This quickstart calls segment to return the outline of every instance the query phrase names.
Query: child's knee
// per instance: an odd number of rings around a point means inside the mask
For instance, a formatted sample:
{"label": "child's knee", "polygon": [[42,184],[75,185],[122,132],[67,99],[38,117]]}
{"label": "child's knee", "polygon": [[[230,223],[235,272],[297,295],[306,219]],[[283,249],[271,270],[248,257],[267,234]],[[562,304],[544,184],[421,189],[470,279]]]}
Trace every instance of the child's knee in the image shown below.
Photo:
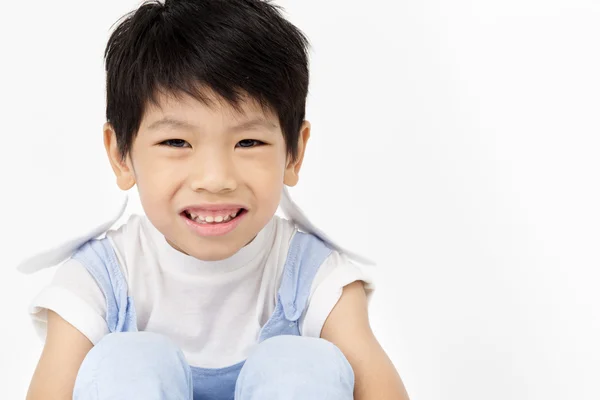
{"label": "child's knee", "polygon": [[333,371],[352,372],[350,365],[346,358],[339,348],[332,343],[323,339],[307,337],[286,335],[282,335],[270,338],[259,344],[254,352],[250,355],[249,359],[259,363],[265,363],[284,368],[290,368],[296,365],[303,367],[321,367],[321,369],[332,369]]}
{"label": "child's knee", "polygon": [[75,394],[89,392],[91,387],[97,387],[102,386],[105,391],[109,387],[116,391],[121,390],[127,393],[135,383],[158,392],[170,386],[179,387],[186,394],[191,383],[191,371],[181,350],[168,338],[159,334],[148,332],[129,332],[125,333],[111,333],[99,341],[90,351],[85,358],[80,368],[75,385]]}
{"label": "child's knee", "polygon": [[307,385],[316,388],[327,388],[337,393],[352,393],[354,385],[354,374],[349,362],[337,346],[323,339],[293,336],[276,336],[261,343],[249,357],[242,370],[238,384],[254,387],[258,385],[277,385],[288,390],[298,390],[296,386],[303,386],[300,390],[308,390]]}
{"label": "child's knee", "polygon": [[97,362],[112,364],[116,367],[123,366],[124,361],[129,365],[136,363],[143,365],[153,364],[154,361],[160,361],[162,364],[171,362],[176,364],[185,358],[180,349],[166,336],[150,332],[120,332],[108,334],[103,338],[94,346],[86,357],[92,361]]}

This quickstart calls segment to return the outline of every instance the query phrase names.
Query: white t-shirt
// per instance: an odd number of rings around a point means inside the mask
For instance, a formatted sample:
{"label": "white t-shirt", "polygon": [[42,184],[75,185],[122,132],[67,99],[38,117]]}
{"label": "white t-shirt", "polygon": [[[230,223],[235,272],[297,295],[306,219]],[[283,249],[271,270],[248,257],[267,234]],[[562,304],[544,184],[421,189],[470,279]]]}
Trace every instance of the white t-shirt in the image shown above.
{"label": "white t-shirt", "polygon": [[[109,230],[106,235],[113,247],[128,285],[129,295],[133,297],[139,330],[161,333],[171,338],[181,349],[190,365],[208,368],[219,368],[232,365],[244,360],[258,339],[259,331],[273,313],[284,264],[292,237],[298,230],[294,224],[286,219],[275,216],[252,242],[228,259],[210,262],[200,260],[175,250],[144,215],[132,215],[125,224],[116,229]],[[94,344],[109,332],[106,321],[106,300],[95,280],[77,260],[69,259],[57,268],[53,281],[35,297],[28,309],[40,338],[45,339],[46,329],[46,310],[51,309],[80,331]],[[319,337],[325,320],[341,296],[343,287],[357,280],[364,281],[369,298],[374,288],[373,279],[365,268],[352,262],[343,254],[333,251],[321,266],[312,285],[307,309],[300,319],[300,331],[303,336]]]}

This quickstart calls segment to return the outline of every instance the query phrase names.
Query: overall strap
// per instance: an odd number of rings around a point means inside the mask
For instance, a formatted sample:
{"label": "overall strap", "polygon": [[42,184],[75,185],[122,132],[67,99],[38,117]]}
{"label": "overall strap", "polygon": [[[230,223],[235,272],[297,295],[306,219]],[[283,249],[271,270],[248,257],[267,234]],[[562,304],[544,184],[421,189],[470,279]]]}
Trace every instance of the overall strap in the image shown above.
{"label": "overall strap", "polygon": [[281,303],[285,317],[289,321],[297,321],[304,311],[307,305],[313,280],[319,268],[325,259],[330,255],[332,250],[320,239],[314,235],[301,232],[297,232],[294,236],[289,249],[287,259],[285,264],[280,288],[278,294],[278,298]]}
{"label": "overall strap", "polygon": [[71,258],[79,261],[93,277],[102,291],[106,299],[107,310],[106,321],[110,332],[114,332],[137,331],[135,311],[132,300],[128,295],[128,289],[127,282],[119,266],[118,260],[109,239],[105,237],[102,239],[94,239],[87,242],[78,248]]}
{"label": "overall strap", "polygon": [[296,232],[291,242],[284,268],[280,287],[277,296],[277,303],[273,314],[260,331],[259,342],[278,335],[300,335],[298,321],[307,306],[313,280],[319,268],[332,251],[322,240],[311,234],[300,232]]}

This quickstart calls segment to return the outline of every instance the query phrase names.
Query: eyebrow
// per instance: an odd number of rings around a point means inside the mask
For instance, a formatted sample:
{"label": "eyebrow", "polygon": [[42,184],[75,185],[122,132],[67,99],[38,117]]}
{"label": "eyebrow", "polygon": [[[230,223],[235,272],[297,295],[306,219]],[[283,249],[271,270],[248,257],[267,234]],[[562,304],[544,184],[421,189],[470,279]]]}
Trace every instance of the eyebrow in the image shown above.
{"label": "eyebrow", "polygon": [[[228,126],[227,131],[234,132],[254,129],[255,128],[264,128],[268,130],[274,130],[277,126],[277,125],[263,118],[257,117],[229,127]],[[150,124],[147,129],[150,130],[156,130],[161,127],[170,127],[180,129],[196,129],[194,125],[187,122],[170,117],[165,117]]]}

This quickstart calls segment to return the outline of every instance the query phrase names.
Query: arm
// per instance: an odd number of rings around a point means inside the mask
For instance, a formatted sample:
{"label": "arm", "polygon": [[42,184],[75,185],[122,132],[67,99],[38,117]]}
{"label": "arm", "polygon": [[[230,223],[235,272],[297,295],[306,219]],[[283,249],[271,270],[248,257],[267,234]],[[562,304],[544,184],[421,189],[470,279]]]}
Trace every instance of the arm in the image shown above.
{"label": "arm", "polygon": [[81,363],[93,345],[84,335],[53,311],[48,310],[47,323],[47,335],[45,345],[31,382],[27,396],[27,400],[68,400],[72,399],[75,380]]}
{"label": "arm", "polygon": [[370,327],[368,317],[367,300],[362,281],[357,281],[344,287],[341,297],[325,322],[321,334],[322,338],[335,344],[345,355],[352,367],[355,375],[355,387],[354,396],[355,400],[410,400],[400,377],[392,363],[376,339]]}

